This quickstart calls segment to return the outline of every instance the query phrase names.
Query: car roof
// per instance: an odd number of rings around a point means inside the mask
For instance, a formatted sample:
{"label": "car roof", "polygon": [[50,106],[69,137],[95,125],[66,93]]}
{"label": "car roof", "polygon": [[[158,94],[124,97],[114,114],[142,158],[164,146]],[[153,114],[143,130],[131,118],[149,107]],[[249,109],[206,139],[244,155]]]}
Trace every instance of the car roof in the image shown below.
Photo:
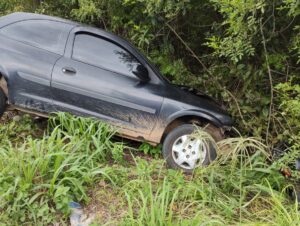
{"label": "car roof", "polygon": [[0,17],[0,27],[6,26],[6,25],[20,21],[27,20],[33,20],[37,19],[42,20],[48,20],[60,22],[65,23],[76,26],[80,24],[77,23],[69,20],[67,20],[56,17],[39,14],[29,13],[20,12],[16,12],[2,17]]}

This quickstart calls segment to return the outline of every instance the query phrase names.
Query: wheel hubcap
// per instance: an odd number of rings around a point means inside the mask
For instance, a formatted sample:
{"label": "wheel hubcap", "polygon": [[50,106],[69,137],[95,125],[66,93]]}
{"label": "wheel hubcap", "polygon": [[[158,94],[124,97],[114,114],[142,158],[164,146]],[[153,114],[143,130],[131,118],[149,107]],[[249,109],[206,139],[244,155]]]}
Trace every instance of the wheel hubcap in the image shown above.
{"label": "wheel hubcap", "polygon": [[185,169],[193,169],[203,164],[204,161],[207,154],[207,148],[205,143],[201,139],[197,139],[193,137],[190,135],[184,135],[180,137],[174,142],[174,143],[172,147],[172,156],[176,164]]}

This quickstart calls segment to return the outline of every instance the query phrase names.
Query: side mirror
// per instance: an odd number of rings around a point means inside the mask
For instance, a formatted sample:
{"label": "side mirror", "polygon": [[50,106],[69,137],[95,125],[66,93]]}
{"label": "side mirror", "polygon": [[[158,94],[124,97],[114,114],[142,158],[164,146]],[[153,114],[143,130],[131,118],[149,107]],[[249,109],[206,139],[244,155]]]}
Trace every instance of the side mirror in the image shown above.
{"label": "side mirror", "polygon": [[140,64],[135,68],[134,72],[133,70],[133,74],[134,74],[143,82],[148,82],[150,79],[149,74],[147,68]]}

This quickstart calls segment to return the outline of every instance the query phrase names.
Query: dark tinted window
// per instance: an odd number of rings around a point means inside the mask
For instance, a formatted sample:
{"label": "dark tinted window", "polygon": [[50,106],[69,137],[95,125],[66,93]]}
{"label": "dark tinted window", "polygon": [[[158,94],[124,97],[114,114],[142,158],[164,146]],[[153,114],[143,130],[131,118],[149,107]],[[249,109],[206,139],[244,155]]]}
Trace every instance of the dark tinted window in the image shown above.
{"label": "dark tinted window", "polygon": [[91,35],[83,34],[76,35],[73,52],[73,58],[82,62],[86,63],[106,69],[119,73],[127,75],[134,76],[133,71],[135,71],[138,65],[141,65],[132,54],[117,45],[110,42],[104,39],[99,38]]}
{"label": "dark tinted window", "polygon": [[33,46],[41,48],[59,54],[63,54],[69,32],[73,26],[68,24],[59,22],[44,20],[28,20],[26,21],[18,22],[7,26],[1,29],[0,33],[6,36]]}

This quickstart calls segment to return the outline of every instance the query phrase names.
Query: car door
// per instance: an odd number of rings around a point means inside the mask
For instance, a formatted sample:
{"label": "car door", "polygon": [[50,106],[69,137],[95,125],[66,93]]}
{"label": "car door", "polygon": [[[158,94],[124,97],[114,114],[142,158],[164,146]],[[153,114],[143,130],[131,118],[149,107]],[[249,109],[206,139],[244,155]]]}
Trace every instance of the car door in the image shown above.
{"label": "car door", "polygon": [[144,137],[151,132],[155,125],[163,99],[153,91],[158,89],[157,84],[152,84],[151,81],[144,83],[134,74],[134,70],[138,67],[142,65],[132,53],[113,41],[98,35],[85,32],[80,32],[75,34],[73,40],[71,37],[72,47],[71,54],[64,57],[57,61],[53,72],[51,85],[54,100],[54,104],[59,111],[66,111],[82,115],[91,115],[108,121],[121,128],[121,133],[131,136],[137,137],[139,136]]}

